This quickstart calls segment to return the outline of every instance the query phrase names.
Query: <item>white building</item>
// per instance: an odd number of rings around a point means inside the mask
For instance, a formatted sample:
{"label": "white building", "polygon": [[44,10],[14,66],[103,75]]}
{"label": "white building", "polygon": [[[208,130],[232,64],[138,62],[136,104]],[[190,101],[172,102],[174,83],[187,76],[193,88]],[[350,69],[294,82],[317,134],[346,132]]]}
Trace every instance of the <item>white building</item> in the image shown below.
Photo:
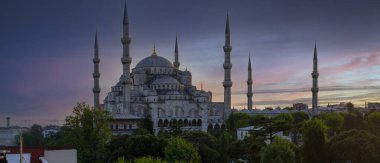
{"label": "white building", "polygon": [[[240,140],[244,140],[246,138],[251,136],[250,132],[255,131],[256,129],[256,131],[261,129],[261,127],[249,126],[241,128],[239,128],[237,130],[237,139]],[[277,136],[283,138],[281,139],[285,139],[289,141],[293,141],[291,139],[291,137],[289,133],[285,133],[281,131],[273,135],[273,136]],[[267,144],[270,144],[270,140],[266,139],[268,140],[265,140],[266,145]],[[269,136],[266,137],[269,138]]]}
{"label": "white building", "polygon": [[20,128],[16,127],[1,127],[0,130],[0,146],[9,146],[16,145],[15,137],[18,135],[19,135]]}
{"label": "white building", "polygon": [[51,136],[58,133],[60,130],[60,126],[50,125],[49,125],[43,128],[43,134],[44,138],[50,136]]}
{"label": "white building", "polygon": [[380,110],[380,103],[378,102],[371,102],[367,103],[368,107],[366,108],[373,110]]}

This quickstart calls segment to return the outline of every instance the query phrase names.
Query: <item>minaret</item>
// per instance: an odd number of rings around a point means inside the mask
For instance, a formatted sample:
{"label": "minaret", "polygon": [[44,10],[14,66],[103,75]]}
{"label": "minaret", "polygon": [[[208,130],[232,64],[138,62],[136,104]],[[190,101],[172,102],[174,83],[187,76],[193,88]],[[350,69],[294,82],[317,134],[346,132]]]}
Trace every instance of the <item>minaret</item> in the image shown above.
{"label": "minaret", "polygon": [[249,55],[248,70],[248,75],[247,86],[248,86],[247,90],[248,88],[247,93],[247,101],[248,109],[251,110],[252,110],[252,98],[253,94],[252,89],[252,75],[251,62],[250,57]]}
{"label": "minaret", "polygon": [[95,37],[94,54],[93,62],[94,64],[94,71],[93,75],[94,83],[93,91],[94,97],[94,107],[95,109],[99,109],[100,108],[99,95],[100,91],[99,82],[100,75],[99,70],[99,65],[100,61],[99,57],[98,46],[97,32],[96,31]]}
{"label": "minaret", "polygon": [[123,103],[124,107],[124,113],[125,113],[129,112],[130,108],[130,92],[132,81],[130,77],[130,65],[132,60],[130,56],[130,47],[131,39],[129,36],[129,23],[127,9],[127,4],[125,1],[123,20],[123,37],[121,38],[121,42],[123,46],[123,55],[121,59],[121,61],[123,65],[123,73],[120,79],[124,87],[124,91],[123,93],[124,99]]}
{"label": "minaret", "polygon": [[224,91],[224,113],[223,118],[226,119],[228,118],[228,115],[231,109],[231,89],[232,85],[231,76],[231,71],[232,65],[230,59],[230,53],[232,49],[231,45],[230,44],[230,34],[229,19],[229,15],[227,14],[226,26],[225,31],[225,44],[223,47],[223,49],[225,53],[225,61],[223,65],[224,71],[224,79],[223,83]]}
{"label": "minaret", "polygon": [[319,75],[318,70],[318,64],[317,53],[316,42],[315,45],[314,50],[313,67],[313,71],[311,75],[312,75],[313,81],[313,87],[311,88],[312,96],[312,115],[316,114],[315,113],[315,109],[319,108],[318,107],[318,90],[319,92],[318,83],[318,79]]}
{"label": "minaret", "polygon": [[177,37],[176,35],[175,46],[175,51],[174,49],[175,56],[175,61],[173,62],[174,68],[178,70],[180,65],[179,59],[178,46],[178,42]]}

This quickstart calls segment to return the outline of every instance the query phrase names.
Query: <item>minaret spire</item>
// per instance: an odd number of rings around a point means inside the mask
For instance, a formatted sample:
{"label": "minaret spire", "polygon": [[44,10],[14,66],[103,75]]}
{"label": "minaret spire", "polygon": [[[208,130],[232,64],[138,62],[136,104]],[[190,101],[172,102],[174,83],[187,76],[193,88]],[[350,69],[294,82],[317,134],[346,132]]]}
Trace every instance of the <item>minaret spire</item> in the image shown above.
{"label": "minaret spire", "polygon": [[98,44],[97,31],[95,34],[94,55],[93,61],[94,65],[94,71],[93,75],[94,83],[93,91],[94,97],[94,107],[95,109],[99,109],[100,108],[99,95],[100,91],[99,82],[100,75],[99,70],[99,65],[100,61],[99,57]]}
{"label": "minaret spire", "polygon": [[231,70],[232,66],[230,58],[230,54],[232,49],[230,42],[230,35],[229,16],[227,12],[226,26],[225,31],[225,44],[223,47],[223,49],[225,53],[225,61],[223,65],[224,71],[224,79],[223,83],[224,91],[224,111],[223,118],[226,119],[228,118],[228,115],[231,109],[231,89],[232,85],[231,76]]}
{"label": "minaret spire", "polygon": [[252,89],[252,76],[251,61],[250,56],[249,54],[248,69],[248,74],[247,87],[248,85],[247,92],[247,101],[248,109],[251,110],[252,110],[252,98],[253,94]]}
{"label": "minaret spire", "polygon": [[155,55],[153,56],[157,55],[155,43],[153,46],[153,50],[152,55]]}
{"label": "minaret spire", "polygon": [[313,87],[311,88],[312,96],[312,115],[315,115],[315,109],[319,108],[318,107],[318,90],[319,92],[318,83],[318,76],[319,78],[318,67],[317,50],[316,41],[315,44],[314,50],[313,65],[313,71],[311,75],[312,75],[313,81]]}
{"label": "minaret spire", "polygon": [[123,73],[120,79],[124,87],[123,94],[124,99],[123,102],[123,106],[124,108],[123,113],[127,113],[130,109],[130,91],[132,83],[132,81],[130,77],[130,65],[132,61],[132,59],[130,56],[130,47],[131,39],[129,36],[129,22],[127,8],[127,4],[125,0],[124,10],[123,21],[123,35],[121,39],[121,42],[123,46],[123,55],[121,59],[121,61],[123,65]]}
{"label": "minaret spire", "polygon": [[175,55],[175,59],[173,63],[174,67],[174,68],[178,70],[180,65],[179,58],[178,45],[178,41],[177,36],[176,34],[175,46],[175,50],[174,51]]}

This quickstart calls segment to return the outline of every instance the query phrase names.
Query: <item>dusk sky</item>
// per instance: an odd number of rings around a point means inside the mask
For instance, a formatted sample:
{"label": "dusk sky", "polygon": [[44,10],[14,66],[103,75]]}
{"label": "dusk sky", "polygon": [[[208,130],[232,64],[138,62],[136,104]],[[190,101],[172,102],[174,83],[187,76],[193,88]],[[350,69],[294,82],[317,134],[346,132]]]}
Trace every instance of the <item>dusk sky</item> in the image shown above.
{"label": "dusk sky", "polygon": [[[230,17],[232,54],[232,105],[236,108],[246,108],[246,94],[247,66],[249,53],[251,54],[253,74],[253,106],[261,109],[267,106],[290,106],[297,101],[311,105],[311,77],[314,42],[317,41],[319,65],[319,105],[324,105],[350,101],[359,106],[364,106],[364,101],[375,102],[380,100],[380,1],[372,0],[249,0],[127,0],[130,25],[132,68],[142,59],[151,55],[155,43],[158,55],[173,61],[175,36],[178,35],[181,70],[187,69],[192,72],[194,85],[199,88],[203,81],[203,89],[213,91],[213,101],[223,101],[223,70],[224,54],[223,50],[226,15],[228,10]],[[5,126],[5,117],[10,116],[13,124],[24,124],[21,120],[30,120],[28,124],[36,123],[47,124],[56,119],[62,124],[65,117],[70,114],[74,105],[81,100],[93,105],[92,86],[94,34],[98,31],[100,58],[100,74],[101,100],[118,80],[122,72],[122,46],[120,40],[122,33],[122,17],[124,0],[0,0],[0,126]]]}

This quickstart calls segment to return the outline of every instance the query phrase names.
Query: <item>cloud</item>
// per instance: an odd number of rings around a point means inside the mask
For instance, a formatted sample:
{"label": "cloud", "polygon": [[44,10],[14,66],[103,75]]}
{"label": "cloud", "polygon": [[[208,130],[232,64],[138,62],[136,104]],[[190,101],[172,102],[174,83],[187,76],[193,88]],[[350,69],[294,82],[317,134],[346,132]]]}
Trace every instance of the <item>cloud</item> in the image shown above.
{"label": "cloud", "polygon": [[[379,66],[380,64],[380,52],[374,52],[371,54],[358,54],[355,56],[361,56],[359,57],[355,57],[353,58],[348,62],[340,65],[334,66],[325,67],[321,68],[320,72],[322,73],[329,74],[338,74],[343,72],[347,72],[355,70],[369,68],[375,66]],[[343,60],[343,58],[339,58],[342,60]]]}

